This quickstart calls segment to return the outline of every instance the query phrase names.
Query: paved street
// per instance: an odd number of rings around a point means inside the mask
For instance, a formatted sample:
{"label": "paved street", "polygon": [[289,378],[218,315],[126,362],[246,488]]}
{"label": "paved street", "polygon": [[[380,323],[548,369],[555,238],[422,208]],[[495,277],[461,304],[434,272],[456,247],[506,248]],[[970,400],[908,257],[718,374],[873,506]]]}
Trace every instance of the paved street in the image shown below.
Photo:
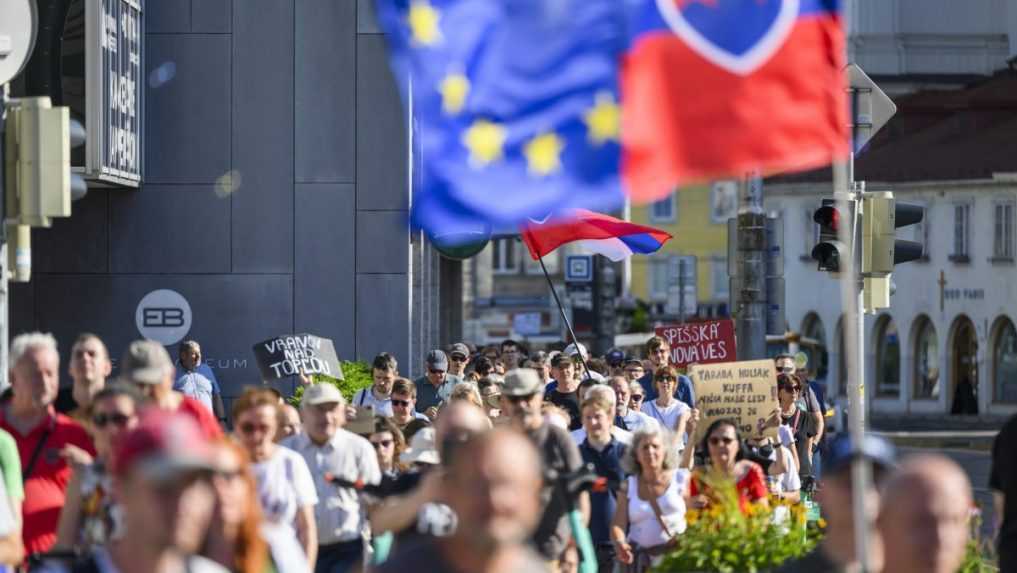
{"label": "paved street", "polygon": [[992,492],[988,489],[988,481],[991,463],[991,456],[989,452],[983,451],[959,449],[946,449],[911,447],[902,447],[898,449],[902,455],[909,455],[917,453],[923,453],[938,452],[946,455],[961,465],[966,471],[974,489],[976,501],[982,509],[983,515],[982,531],[984,535],[990,535],[993,516]]}

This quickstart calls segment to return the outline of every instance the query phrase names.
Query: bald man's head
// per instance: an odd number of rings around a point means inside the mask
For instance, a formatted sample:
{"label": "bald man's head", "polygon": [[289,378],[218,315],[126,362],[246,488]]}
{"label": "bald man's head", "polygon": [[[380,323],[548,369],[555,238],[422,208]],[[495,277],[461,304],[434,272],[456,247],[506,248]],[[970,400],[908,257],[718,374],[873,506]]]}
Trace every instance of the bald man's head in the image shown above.
{"label": "bald man's head", "polygon": [[968,522],[972,505],[971,485],[962,468],[950,459],[940,455],[921,455],[907,458],[890,477],[883,489],[883,503],[878,523],[886,549],[886,571],[905,573],[953,573],[963,560],[968,534]]}
{"label": "bald man's head", "polygon": [[542,483],[540,457],[531,441],[514,430],[499,428],[474,437],[462,445],[448,470],[447,478],[444,482],[444,497],[459,519],[455,541],[488,548],[524,543],[536,528],[541,512],[539,496]]}

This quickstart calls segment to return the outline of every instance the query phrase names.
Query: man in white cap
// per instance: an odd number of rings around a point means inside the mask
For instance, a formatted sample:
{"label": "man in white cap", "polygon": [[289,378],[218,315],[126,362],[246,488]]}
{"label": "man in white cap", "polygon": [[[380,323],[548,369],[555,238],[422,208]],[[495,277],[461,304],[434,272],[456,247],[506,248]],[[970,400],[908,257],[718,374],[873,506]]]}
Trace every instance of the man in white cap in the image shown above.
{"label": "man in white cap", "polygon": [[357,491],[335,485],[329,478],[348,483],[380,484],[381,474],[374,449],[369,441],[342,428],[346,420],[344,396],[331,384],[323,383],[306,386],[300,405],[304,423],[304,432],[287,438],[281,444],[301,454],[311,471],[320,503],[315,506],[315,519],[317,527],[319,548],[315,573],[341,573],[358,569],[362,561],[365,541],[362,536],[367,512]]}
{"label": "man in white cap", "polygon": [[570,358],[574,361],[579,380],[590,378],[598,382],[604,382],[605,378],[600,373],[588,368],[588,364],[590,357],[587,348],[581,343],[572,343],[565,348],[562,353]]}

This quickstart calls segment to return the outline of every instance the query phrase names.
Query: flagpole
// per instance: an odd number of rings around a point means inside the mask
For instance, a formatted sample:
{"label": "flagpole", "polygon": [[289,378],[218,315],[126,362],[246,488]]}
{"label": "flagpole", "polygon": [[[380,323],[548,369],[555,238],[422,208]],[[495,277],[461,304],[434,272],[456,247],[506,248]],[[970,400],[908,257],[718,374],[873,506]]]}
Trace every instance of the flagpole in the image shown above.
{"label": "flagpole", "polygon": [[541,268],[547,282],[552,295],[574,344],[576,345],[576,350],[588,378],[592,378],[585,358],[580,350],[579,342],[577,338],[558,295],[555,289],[541,255],[538,259]]}

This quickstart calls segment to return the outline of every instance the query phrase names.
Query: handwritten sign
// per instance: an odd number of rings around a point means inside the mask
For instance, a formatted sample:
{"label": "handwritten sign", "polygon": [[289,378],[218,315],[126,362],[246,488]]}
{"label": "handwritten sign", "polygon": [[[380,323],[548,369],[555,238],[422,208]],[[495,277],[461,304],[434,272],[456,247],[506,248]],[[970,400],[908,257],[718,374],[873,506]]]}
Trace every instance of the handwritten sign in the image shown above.
{"label": "handwritten sign", "polygon": [[707,364],[732,361],[736,356],[735,330],[733,321],[729,319],[663,326],[655,328],[655,334],[665,339],[668,343],[671,350],[671,363],[677,367],[685,367],[692,363]]}
{"label": "handwritten sign", "polygon": [[[697,406],[700,411],[700,421],[697,427],[696,441],[700,440],[711,423],[719,419],[728,418],[737,421],[742,438],[758,434],[757,429],[759,423],[766,420],[778,406],[777,397],[776,370],[772,359],[712,364],[697,364],[691,367],[689,374],[694,384]],[[770,428],[763,434],[776,437],[776,428]]]}
{"label": "handwritten sign", "polygon": [[320,374],[339,379],[343,378],[339,361],[335,351],[333,342],[329,339],[309,334],[299,334],[295,335],[284,335],[258,343],[253,348],[263,380],[275,380],[297,375],[302,371],[305,375]]}

